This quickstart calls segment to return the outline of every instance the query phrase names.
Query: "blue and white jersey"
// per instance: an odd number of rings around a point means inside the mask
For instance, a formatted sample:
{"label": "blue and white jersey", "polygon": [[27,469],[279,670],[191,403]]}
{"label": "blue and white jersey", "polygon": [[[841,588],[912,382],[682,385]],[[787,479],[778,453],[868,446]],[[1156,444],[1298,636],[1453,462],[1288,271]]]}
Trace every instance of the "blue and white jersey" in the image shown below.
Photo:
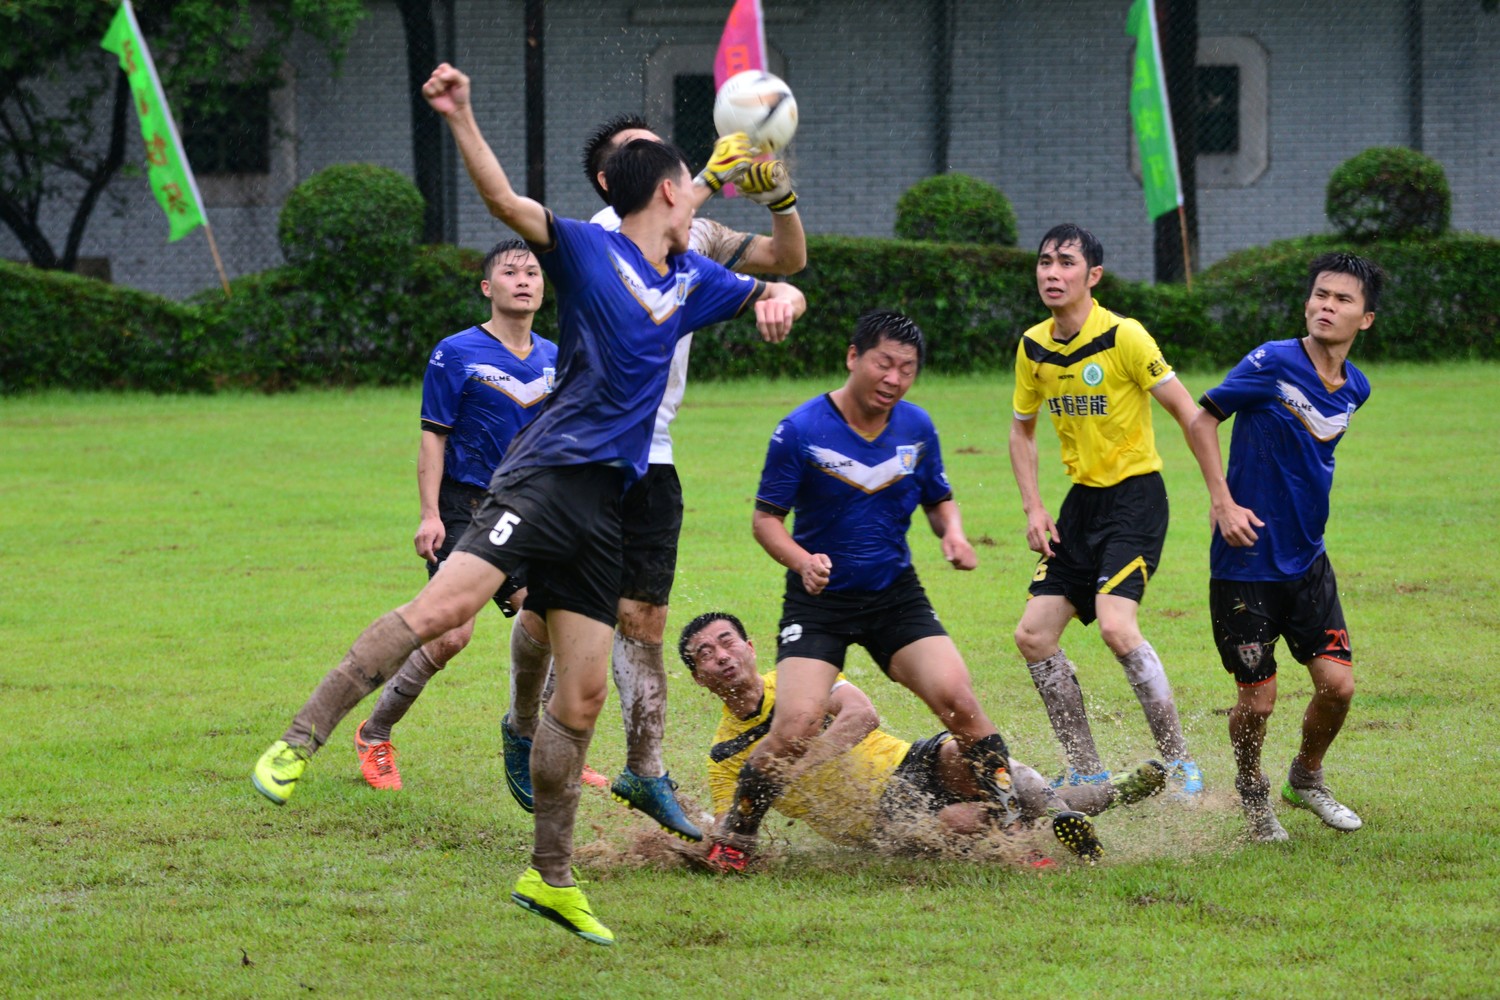
{"label": "blue and white jersey", "polygon": [[1335,390],[1326,387],[1299,338],[1267,343],[1255,349],[1233,368],[1220,385],[1204,394],[1199,403],[1221,421],[1235,415],[1226,479],[1235,502],[1252,510],[1265,523],[1253,547],[1230,547],[1215,530],[1211,545],[1211,576],[1219,580],[1283,581],[1301,578],[1323,552],[1336,445],[1347,430],[1353,413],[1370,397],[1369,381],[1353,364],[1345,362],[1345,382]]}
{"label": "blue and white jersey", "polygon": [[556,389],[537,418],[515,439],[499,470],[505,472],[520,468],[600,463],[625,467],[630,483],[644,474],[655,415],[666,387],[669,365],[678,339],[703,326],[733,318],[762,293],[763,282],[733,273],[693,252],[670,255],[658,270],[627,237],[587,223],[549,216],[552,246],[533,248],[557,299],[559,334]]}
{"label": "blue and white jersey", "polygon": [[421,413],[422,428],[445,435],[444,473],[462,483],[486,487],[515,435],[540,412],[540,405],[553,388],[558,347],[550,341],[531,333],[531,350],[522,359],[495,337],[477,326],[441,340],[431,353],[424,377]]}
{"label": "blue and white jersey", "polygon": [[827,554],[833,563],[827,591],[880,591],[891,585],[912,563],[906,536],[917,505],[932,506],[952,497],[935,428],[925,410],[904,400],[896,405],[884,430],[873,440],[868,440],[848,425],[828,394],[803,403],[778,425],[771,439],[756,498],[760,510],[794,513],[792,538],[810,552]]}

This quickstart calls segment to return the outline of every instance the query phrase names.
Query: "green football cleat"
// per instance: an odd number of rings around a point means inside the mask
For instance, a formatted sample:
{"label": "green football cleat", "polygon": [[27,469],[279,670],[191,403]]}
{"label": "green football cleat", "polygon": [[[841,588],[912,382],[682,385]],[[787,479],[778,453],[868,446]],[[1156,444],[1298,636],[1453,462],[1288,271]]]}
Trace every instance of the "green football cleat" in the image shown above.
{"label": "green football cleat", "polygon": [[523,909],[552,921],[586,940],[599,945],[613,945],[615,941],[612,931],[595,918],[581,889],[577,886],[557,887],[547,884],[535,868],[528,868],[519,879],[511,896],[512,900]]}
{"label": "green football cleat", "polygon": [[277,805],[284,805],[293,793],[296,784],[310,760],[310,754],[306,748],[289,746],[284,740],[278,740],[269,747],[258,760],[252,773],[253,784],[260,793]]}
{"label": "green football cleat", "polygon": [[1158,760],[1151,759],[1141,765],[1128,775],[1113,782],[1118,803],[1125,805],[1132,805],[1159,793],[1165,788],[1167,781],[1167,767]]}
{"label": "green football cleat", "polygon": [[1294,787],[1289,781],[1283,785],[1282,800],[1295,807],[1309,810],[1319,817],[1325,825],[1343,832],[1358,831],[1363,825],[1360,817],[1350,808],[1337,801],[1325,784],[1301,788]]}

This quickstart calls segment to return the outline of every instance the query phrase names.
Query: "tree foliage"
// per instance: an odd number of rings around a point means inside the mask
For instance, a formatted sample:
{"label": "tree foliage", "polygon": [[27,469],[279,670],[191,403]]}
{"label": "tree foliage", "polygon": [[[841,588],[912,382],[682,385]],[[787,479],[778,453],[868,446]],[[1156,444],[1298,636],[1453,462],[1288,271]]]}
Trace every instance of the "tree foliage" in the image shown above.
{"label": "tree foliage", "polygon": [[[14,233],[36,267],[72,270],[90,215],[114,178],[137,157],[127,91],[115,57],[98,47],[119,4],[113,0],[0,0],[0,94],[0,221]],[[231,88],[251,83],[275,87],[285,49],[295,29],[318,40],[336,62],[364,8],[358,0],[142,0],[135,8],[175,114],[223,111]],[[43,229],[50,206],[61,205],[72,214],[62,241]]]}

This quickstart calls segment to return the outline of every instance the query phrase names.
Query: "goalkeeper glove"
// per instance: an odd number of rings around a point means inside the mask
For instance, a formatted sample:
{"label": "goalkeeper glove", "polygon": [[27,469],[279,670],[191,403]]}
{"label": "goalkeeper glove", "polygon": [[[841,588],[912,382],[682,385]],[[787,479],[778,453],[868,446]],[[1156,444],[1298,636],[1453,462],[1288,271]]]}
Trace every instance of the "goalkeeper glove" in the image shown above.
{"label": "goalkeeper glove", "polygon": [[719,138],[707,163],[694,180],[706,186],[713,192],[718,192],[725,184],[734,182],[751,166],[750,143],[745,133],[737,132]]}
{"label": "goalkeeper glove", "polygon": [[753,163],[738,182],[738,190],[752,201],[766,206],[775,214],[788,214],[795,210],[797,199],[789,174],[782,160]]}

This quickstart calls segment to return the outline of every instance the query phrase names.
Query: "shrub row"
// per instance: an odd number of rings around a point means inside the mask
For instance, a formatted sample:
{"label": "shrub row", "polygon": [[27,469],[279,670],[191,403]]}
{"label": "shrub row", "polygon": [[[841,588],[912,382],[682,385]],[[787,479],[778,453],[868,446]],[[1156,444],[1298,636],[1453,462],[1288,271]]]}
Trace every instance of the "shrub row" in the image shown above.
{"label": "shrub row", "polygon": [[[404,272],[346,285],[287,267],[237,280],[229,301],[215,290],[185,304],[80,278],[0,263],[0,390],[130,388],[162,392],[203,391],[227,384],[277,390],[308,384],[404,383],[420,378],[426,354],[437,340],[488,315],[478,291],[479,253],[438,245],[420,249]],[[1046,316],[1035,292],[1032,253],[1010,248],[816,236],[809,241],[809,267],[794,279],[809,299],[809,312],[786,345],[765,347],[746,318],[701,332],[694,341],[694,378],[729,378],[755,374],[791,376],[836,372],[856,316],[870,308],[896,308],[912,314],[928,333],[930,371],[1006,371],[1022,331]],[[1095,294],[1112,311],[1142,319],[1176,367],[1226,367],[1260,342],[1301,335],[1307,263],[1319,251],[1350,246],[1336,237],[1308,237],[1236,253],[1199,276],[1193,291],[1106,277]],[[1356,356],[1370,361],[1500,357],[1500,288],[1487,278],[1500,270],[1500,240],[1452,233],[1438,239],[1369,243],[1356,248],[1382,265],[1390,276],[1374,330],[1356,345]],[[535,326],[543,336],[555,336],[555,314],[550,296]]]}

